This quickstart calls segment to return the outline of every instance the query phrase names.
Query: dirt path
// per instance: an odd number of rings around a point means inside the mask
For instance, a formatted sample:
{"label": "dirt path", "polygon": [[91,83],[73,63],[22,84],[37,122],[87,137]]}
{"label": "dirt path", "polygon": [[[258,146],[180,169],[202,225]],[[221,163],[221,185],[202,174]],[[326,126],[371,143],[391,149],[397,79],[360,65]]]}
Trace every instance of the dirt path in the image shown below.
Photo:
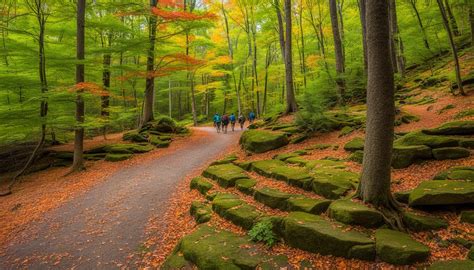
{"label": "dirt path", "polygon": [[102,269],[135,268],[133,255],[142,251],[142,245],[145,240],[145,229],[149,217],[164,214],[167,208],[167,201],[175,190],[178,183],[189,173],[222,154],[228,146],[237,144],[240,132],[225,134],[218,134],[211,128],[199,128],[208,134],[194,143],[161,157],[132,167],[122,169],[112,175],[106,180],[85,193],[75,198],[47,214],[43,221],[36,223],[8,246],[5,255],[0,258],[0,269],[47,269],[51,268],[70,269]]}

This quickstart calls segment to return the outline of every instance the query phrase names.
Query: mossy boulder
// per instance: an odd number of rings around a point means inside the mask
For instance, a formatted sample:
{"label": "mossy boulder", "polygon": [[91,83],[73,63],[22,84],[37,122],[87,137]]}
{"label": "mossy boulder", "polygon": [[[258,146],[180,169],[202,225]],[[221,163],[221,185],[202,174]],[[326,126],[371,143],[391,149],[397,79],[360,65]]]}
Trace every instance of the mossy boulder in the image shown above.
{"label": "mossy boulder", "polygon": [[365,141],[363,138],[357,137],[348,142],[344,145],[344,149],[347,151],[353,152],[359,150],[363,150]]}
{"label": "mossy boulder", "polygon": [[295,195],[283,192],[279,190],[265,187],[260,189],[255,190],[254,196],[255,200],[264,204],[272,208],[280,209],[282,210],[286,210],[287,208],[287,200],[290,198],[295,196]]}
{"label": "mossy boulder", "polygon": [[411,145],[407,146],[403,145],[399,145],[395,144],[393,148],[392,155],[392,164],[391,162],[392,167],[397,169],[401,168],[405,168],[409,166],[415,162],[419,160],[432,159],[432,152],[430,147],[423,145]]}
{"label": "mossy boulder", "polygon": [[134,130],[123,134],[123,140],[135,142],[146,142],[148,141],[145,134],[142,134],[137,131],[138,130]]}
{"label": "mossy boulder", "polygon": [[440,172],[436,175],[435,175],[433,179],[436,180],[465,180],[474,181],[474,166],[456,166],[458,167],[453,167],[446,170]]}
{"label": "mossy boulder", "polygon": [[467,181],[439,180],[435,181],[424,181],[410,193],[409,200],[409,204],[412,206],[435,205],[446,205],[469,204],[474,203],[474,183]]}
{"label": "mossy boulder", "polygon": [[174,133],[178,131],[178,127],[176,123],[172,118],[164,116],[162,116],[157,119],[149,122],[147,123],[142,127],[141,132],[146,131],[153,131],[163,133]]}
{"label": "mossy boulder", "polygon": [[107,153],[120,154],[143,153],[152,151],[154,148],[152,145],[148,144],[111,144],[103,147],[103,151]]}
{"label": "mossy boulder", "polygon": [[306,140],[310,137],[310,135],[306,133],[301,133],[303,134],[298,134],[291,137],[290,142],[292,144],[298,144]]}
{"label": "mossy boulder", "polygon": [[204,203],[197,201],[195,201],[191,204],[190,213],[195,219],[198,224],[208,222],[211,218],[212,214],[212,210],[210,206]]}
{"label": "mossy boulder", "polygon": [[214,162],[210,164],[212,165],[216,165],[227,164],[232,163],[238,160],[238,157],[235,155],[230,155],[228,156],[223,159],[216,161],[214,161]]}
{"label": "mossy boulder", "polygon": [[409,191],[405,191],[395,192],[394,194],[394,198],[399,202],[403,203],[408,204],[409,200],[409,196],[411,192],[411,190],[407,190]]}
{"label": "mossy boulder", "polygon": [[210,178],[218,182],[219,185],[225,188],[232,187],[235,185],[236,180],[241,179],[247,179],[248,177],[243,169],[235,165],[231,164],[223,164],[219,165],[209,166],[203,173],[204,177]]}
{"label": "mossy boulder", "polygon": [[[175,256],[180,256],[192,264],[199,269],[217,269],[228,270],[251,269],[277,269],[289,267],[286,257],[279,255],[271,255],[262,250],[257,244],[253,243],[249,237],[241,236],[228,231],[215,229],[206,225],[201,225],[196,231],[182,238],[170,256],[164,263],[162,268],[167,269],[178,269],[184,265],[182,260]],[[176,264],[177,262],[182,264]]]}
{"label": "mossy boulder", "polygon": [[252,153],[261,153],[280,148],[288,144],[289,142],[288,138],[286,134],[281,132],[275,132],[263,130],[246,130],[242,135],[240,139],[240,143],[245,150]]}
{"label": "mossy boulder", "polygon": [[292,167],[288,166],[283,162],[279,160],[265,160],[261,161],[257,161],[252,163],[252,169],[256,172],[264,176],[287,182],[291,185],[299,187],[307,190],[311,190],[311,186],[312,178],[308,173],[308,169],[299,167]]}
{"label": "mossy boulder", "polygon": [[240,191],[245,194],[249,195],[253,195],[254,189],[257,183],[257,181],[253,179],[238,179],[235,183],[235,187]]}
{"label": "mossy boulder", "polygon": [[328,212],[329,216],[334,219],[340,222],[351,225],[358,225],[371,228],[372,227],[378,227],[384,224],[384,220],[381,213],[360,203],[357,203],[350,200],[338,200],[333,202],[329,205]]}
{"label": "mossy boulder", "polygon": [[217,193],[212,200],[212,209],[217,213],[222,216],[226,210],[239,206],[245,203],[241,200],[240,200],[238,196],[228,193]]}
{"label": "mossy boulder", "polygon": [[263,176],[268,177],[272,177],[273,172],[279,167],[286,167],[285,163],[279,160],[260,160],[262,161],[258,161],[252,162],[251,169],[257,173]]}
{"label": "mossy boulder", "polygon": [[326,212],[327,209],[331,202],[330,200],[321,199],[317,199],[307,198],[302,196],[300,197],[289,198],[287,201],[287,210],[290,211],[296,211],[309,213],[314,214],[320,214]]}
{"label": "mossy boulder", "polygon": [[423,133],[433,135],[474,135],[474,121],[470,120],[472,121],[456,121],[445,123],[438,127],[433,129],[427,129],[423,130]]}
{"label": "mossy boulder", "polygon": [[339,136],[340,137],[346,136],[347,135],[351,133],[355,130],[353,127],[348,126],[344,126],[341,130]]}
{"label": "mossy boulder", "polygon": [[342,224],[330,222],[319,216],[301,212],[291,212],[288,216],[283,219],[282,226],[283,237],[290,246],[311,252],[318,253],[324,255],[331,255],[349,258],[355,258],[369,260],[373,260],[375,256],[375,248],[374,241],[364,234],[354,231],[347,231]]}
{"label": "mossy boulder", "polygon": [[168,257],[167,257],[165,262],[164,263],[160,268],[162,270],[166,270],[187,269],[193,269],[193,264],[186,260],[182,254],[178,252],[174,253],[173,253]]}
{"label": "mossy boulder", "polygon": [[214,185],[202,177],[196,177],[191,180],[190,187],[191,189],[195,189],[199,191],[201,194],[206,195],[208,191],[212,189]]}
{"label": "mossy boulder", "polygon": [[473,245],[470,249],[469,254],[468,252],[468,257],[469,259],[474,261],[474,247]]}
{"label": "mossy boulder", "polygon": [[461,211],[460,217],[460,221],[462,222],[474,224],[474,210],[464,210],[466,211]]}
{"label": "mossy boulder", "polygon": [[328,199],[338,199],[344,195],[349,191],[355,188],[356,183],[358,182],[359,176],[358,174],[338,169],[321,168],[313,171],[311,174],[313,176],[312,189],[315,193],[324,197]]}
{"label": "mossy boulder", "polygon": [[104,159],[106,155],[106,153],[98,153],[96,154],[85,154],[83,155],[84,159],[89,160],[95,161]]}
{"label": "mossy boulder", "polygon": [[440,160],[453,159],[457,159],[469,157],[470,153],[468,149],[460,147],[445,147],[441,148],[433,149],[432,152],[435,159]]}
{"label": "mossy boulder", "polygon": [[454,147],[459,145],[459,138],[456,138],[444,136],[429,135],[422,132],[411,132],[394,141],[394,146],[405,146],[424,145],[433,148],[450,147]]}
{"label": "mossy boulder", "polygon": [[348,160],[361,164],[363,163],[363,158],[364,152],[362,150],[358,150],[354,152],[349,156]]}
{"label": "mossy boulder", "polygon": [[171,142],[170,140],[162,140],[159,136],[155,135],[150,135],[149,140],[149,142],[153,145],[158,148],[165,148],[169,147],[169,146]]}
{"label": "mossy boulder", "polygon": [[448,260],[446,261],[439,261],[435,262],[430,266],[427,268],[430,270],[447,270],[445,269],[454,270],[470,270],[474,269],[474,261],[470,260]]}
{"label": "mossy boulder", "polygon": [[417,232],[422,231],[437,230],[447,228],[449,224],[446,220],[436,217],[419,215],[414,213],[408,212],[403,212],[403,221],[410,230]]}
{"label": "mossy boulder", "polygon": [[120,154],[110,153],[106,155],[105,158],[106,161],[115,162],[121,161],[129,159],[134,155],[132,154]]}
{"label": "mossy boulder", "polygon": [[397,265],[407,265],[426,260],[430,256],[430,251],[428,247],[412,239],[408,234],[388,229],[378,229],[375,234],[376,242],[376,249],[377,257],[381,259],[382,261]]}
{"label": "mossy boulder", "polygon": [[252,161],[238,162],[237,161],[233,162],[233,163],[246,171],[250,171],[251,169]]}
{"label": "mossy boulder", "polygon": [[294,153],[282,153],[284,154],[279,154],[273,157],[273,159],[284,161],[288,159],[288,158],[297,157],[301,155]]}
{"label": "mossy boulder", "polygon": [[474,138],[463,138],[459,141],[459,145],[462,147],[470,149],[474,149]]}
{"label": "mossy boulder", "polygon": [[247,204],[243,204],[241,205],[227,210],[219,213],[222,217],[230,221],[236,225],[248,230],[252,228],[254,224],[258,222],[263,215],[262,213],[258,211],[255,207]]}

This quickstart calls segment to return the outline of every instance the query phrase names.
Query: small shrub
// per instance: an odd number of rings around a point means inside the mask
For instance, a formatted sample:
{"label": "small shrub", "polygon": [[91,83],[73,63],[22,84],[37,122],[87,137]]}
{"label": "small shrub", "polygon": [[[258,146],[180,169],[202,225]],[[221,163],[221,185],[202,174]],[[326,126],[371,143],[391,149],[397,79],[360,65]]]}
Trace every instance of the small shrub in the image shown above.
{"label": "small shrub", "polygon": [[273,231],[273,225],[271,221],[269,220],[263,220],[252,227],[252,228],[248,233],[252,240],[256,242],[262,242],[266,244],[267,246],[271,247],[276,243],[277,239]]}

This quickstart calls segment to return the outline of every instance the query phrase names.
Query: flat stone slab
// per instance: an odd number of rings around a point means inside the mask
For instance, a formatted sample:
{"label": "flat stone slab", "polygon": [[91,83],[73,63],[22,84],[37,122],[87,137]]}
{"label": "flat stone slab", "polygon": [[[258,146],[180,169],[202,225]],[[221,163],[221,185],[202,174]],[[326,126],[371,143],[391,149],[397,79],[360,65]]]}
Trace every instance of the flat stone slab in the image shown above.
{"label": "flat stone slab", "polygon": [[375,248],[374,241],[364,234],[354,231],[347,231],[342,224],[328,221],[319,216],[301,212],[291,212],[288,216],[283,219],[282,228],[284,238],[286,243],[296,248],[325,255],[331,255],[349,258],[356,258],[368,260],[373,260],[375,256]]}
{"label": "flat stone slab", "polygon": [[436,175],[435,175],[433,179],[436,180],[465,180],[474,181],[474,166],[460,166],[458,167],[453,167],[446,170],[440,172]]}
{"label": "flat stone slab", "polygon": [[107,153],[120,154],[140,153],[144,153],[149,152],[156,148],[149,144],[110,144],[112,145],[107,145],[103,147],[103,151]]}
{"label": "flat stone slab", "polygon": [[244,169],[232,164],[222,164],[220,165],[216,165],[208,167],[203,173],[204,177],[210,178],[218,182],[219,185],[225,188],[232,187],[235,185],[236,180],[240,179],[244,179],[248,178],[247,174],[246,174]]}
{"label": "flat stone slab", "polygon": [[289,142],[287,135],[283,132],[276,132],[272,131],[260,130],[252,129],[254,130],[248,130],[243,133],[240,139],[240,143],[245,150],[249,152],[256,153],[261,153],[280,148],[288,144]]}
{"label": "flat stone slab", "polygon": [[204,203],[197,201],[195,201],[191,204],[190,213],[195,219],[197,223],[203,223],[208,222],[211,218],[212,214],[212,210],[210,206]]}
{"label": "flat stone slab", "polygon": [[426,216],[415,214],[416,213],[405,212],[403,215],[403,221],[407,226],[410,230],[418,232],[421,231],[437,230],[447,228],[449,224],[446,220],[439,218],[430,216]]}
{"label": "flat stone slab", "polygon": [[222,212],[221,216],[226,219],[239,226],[249,231],[253,226],[253,225],[257,223],[262,216],[264,215],[253,206],[246,204],[241,205],[227,210]]}
{"label": "flat stone slab", "polygon": [[288,267],[287,257],[279,255],[272,255],[263,250],[246,236],[240,236],[229,231],[219,230],[202,224],[195,232],[182,238],[172,254],[165,261],[161,269],[181,269],[190,265],[193,265],[199,269],[227,269],[231,270],[248,269],[278,269]]}
{"label": "flat stone slab", "polygon": [[409,146],[418,145],[425,145],[431,148],[452,147],[458,146],[460,139],[458,138],[450,137],[446,136],[430,135],[420,132],[411,132],[394,141],[394,146],[401,145]]}
{"label": "flat stone slab", "polygon": [[328,213],[330,217],[340,222],[351,225],[358,225],[370,228],[373,227],[378,227],[384,224],[384,220],[381,213],[360,203],[357,203],[350,200],[338,200],[331,203],[328,209]]}
{"label": "flat stone slab", "polygon": [[430,251],[428,247],[412,239],[408,234],[388,229],[378,229],[375,234],[376,242],[376,247],[377,257],[386,262],[397,265],[405,265],[426,260],[430,256]]}
{"label": "flat stone slab", "polygon": [[315,193],[324,197],[328,199],[338,199],[349,191],[355,188],[355,186],[359,179],[359,175],[351,172],[338,169],[333,169],[324,168],[320,169],[314,170],[310,173],[313,177],[312,185],[312,189]]}
{"label": "flat stone slab", "polygon": [[445,123],[440,126],[436,128],[423,130],[423,133],[434,135],[473,135],[474,133],[474,121],[470,120],[472,121],[456,121]]}
{"label": "flat stone slab", "polygon": [[194,189],[198,190],[201,194],[206,195],[207,192],[213,188],[213,184],[206,180],[205,178],[201,177],[196,177],[192,179],[190,185],[190,189]]}
{"label": "flat stone slab", "polygon": [[344,149],[347,151],[353,152],[359,150],[363,150],[364,148],[364,144],[365,142],[363,138],[357,137],[348,142],[344,145]]}
{"label": "flat stone slab", "polygon": [[465,158],[470,156],[470,152],[468,149],[460,147],[442,147],[444,148],[440,148],[434,149],[432,150],[433,156],[436,160],[440,160],[455,159]]}
{"label": "flat stone slab", "polygon": [[432,152],[431,148],[425,145],[401,145],[395,144],[393,148],[392,155],[392,167],[397,169],[401,168],[405,168],[409,166],[419,160],[423,160],[432,159]]}
{"label": "flat stone slab", "polygon": [[255,192],[254,196],[255,200],[264,204],[272,208],[274,208],[282,210],[286,210],[287,208],[287,200],[290,198],[296,196],[293,194],[286,193],[276,189],[268,188],[264,188],[255,190]]}
{"label": "flat stone slab", "polygon": [[320,214],[326,212],[327,209],[331,202],[330,200],[319,199],[315,199],[303,197],[297,197],[293,198],[289,198],[287,201],[287,207],[288,211],[296,211],[309,213],[314,214]]}
{"label": "flat stone slab", "polygon": [[430,270],[470,270],[474,269],[474,261],[470,260],[451,260],[447,261],[439,261],[435,262],[430,266],[427,268]]}
{"label": "flat stone slab", "polygon": [[279,160],[264,160],[262,161],[257,161],[252,163],[252,169],[256,172],[264,176],[272,178],[278,180],[284,181],[291,185],[299,187],[307,190],[311,190],[311,186],[312,178],[309,174],[307,168],[299,167],[290,167],[285,163]]}
{"label": "flat stone slab", "polygon": [[248,195],[253,195],[254,191],[254,187],[256,186],[257,182],[256,180],[252,179],[238,179],[235,183],[235,187],[240,191]]}
{"label": "flat stone slab", "polygon": [[413,206],[434,205],[447,205],[470,204],[474,203],[474,183],[469,181],[440,180],[424,181],[409,194],[409,205]]}

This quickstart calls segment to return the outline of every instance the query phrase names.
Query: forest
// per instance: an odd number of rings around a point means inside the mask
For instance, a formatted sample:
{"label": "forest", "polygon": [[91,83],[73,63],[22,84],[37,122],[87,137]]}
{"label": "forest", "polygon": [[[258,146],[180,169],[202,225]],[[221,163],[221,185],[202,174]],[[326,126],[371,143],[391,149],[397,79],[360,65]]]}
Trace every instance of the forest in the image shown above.
{"label": "forest", "polygon": [[[400,266],[436,269],[474,269],[474,159],[473,155],[474,115],[474,2],[470,0],[155,0],[1,0],[0,11],[0,215],[7,218],[0,225],[0,268],[25,269],[38,262],[45,269],[58,265],[62,268],[185,269],[325,269],[375,268],[390,269]],[[55,222],[63,224],[47,247],[28,230],[47,223],[39,231],[51,237]],[[88,243],[87,251],[76,249],[80,242]],[[92,239],[99,227],[104,230],[97,239]],[[115,224],[106,230],[101,227],[107,222]],[[103,253],[108,247],[120,250]]]}

